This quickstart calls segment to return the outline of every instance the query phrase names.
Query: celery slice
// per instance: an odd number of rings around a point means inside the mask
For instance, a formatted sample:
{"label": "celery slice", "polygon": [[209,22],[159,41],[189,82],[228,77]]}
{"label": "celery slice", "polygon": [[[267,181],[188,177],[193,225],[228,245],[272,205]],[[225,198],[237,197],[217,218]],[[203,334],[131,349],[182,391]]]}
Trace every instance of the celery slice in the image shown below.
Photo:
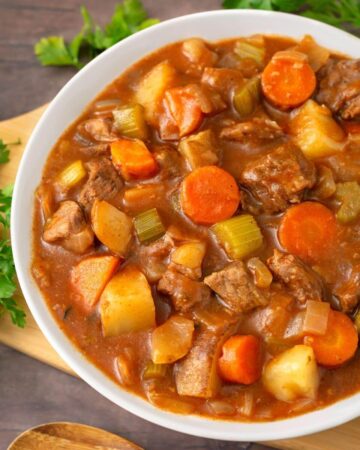
{"label": "celery slice", "polygon": [[65,168],[58,176],[57,180],[58,184],[60,184],[62,188],[66,189],[70,189],[82,180],[86,175],[86,171],[83,163],[81,160],[77,160]]}
{"label": "celery slice", "polygon": [[211,228],[218,240],[224,248],[229,257],[233,259],[240,259],[250,254],[261,247],[263,242],[263,237],[261,231],[252,215],[246,214],[244,215],[237,216],[214,225]]}
{"label": "celery slice", "polygon": [[149,243],[159,238],[165,233],[165,229],[156,208],[152,208],[136,216],[134,222],[135,229],[139,240],[142,243]]}
{"label": "celery slice", "polygon": [[260,95],[260,80],[257,76],[248,80],[244,85],[239,88],[234,92],[233,103],[234,107],[238,113],[242,118],[248,116],[253,113],[259,101]]}
{"label": "celery slice", "polygon": [[144,108],[139,104],[132,105],[123,107],[113,110],[114,124],[119,133],[127,137],[140,139],[141,140],[145,140],[148,136],[148,129],[147,125],[145,121],[144,112]]}
{"label": "celery slice", "polygon": [[262,65],[264,61],[265,53],[265,48],[263,47],[256,46],[244,41],[238,41],[235,46],[234,51],[241,59],[249,58],[254,60],[258,63],[256,64]]}
{"label": "celery slice", "polygon": [[168,364],[156,364],[151,361],[149,361],[146,366],[141,377],[145,380],[160,378],[164,378],[166,376],[168,368]]}
{"label": "celery slice", "polygon": [[341,203],[340,209],[337,211],[336,216],[339,222],[345,224],[351,222],[357,218],[360,214],[360,185],[355,181],[350,182],[337,183],[335,196]]}

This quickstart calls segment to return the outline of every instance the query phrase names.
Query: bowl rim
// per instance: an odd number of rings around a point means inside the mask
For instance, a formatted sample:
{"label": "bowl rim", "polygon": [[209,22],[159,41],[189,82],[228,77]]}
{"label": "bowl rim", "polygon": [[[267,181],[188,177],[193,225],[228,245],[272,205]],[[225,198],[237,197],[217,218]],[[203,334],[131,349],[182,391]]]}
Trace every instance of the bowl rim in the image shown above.
{"label": "bowl rim", "polygon": [[[102,395],[119,406],[136,415],[155,424],[177,431],[200,437],[232,441],[265,441],[297,437],[317,432],[340,425],[360,415],[360,392],[321,409],[290,418],[266,422],[241,422],[221,420],[195,415],[185,416],[161,410],[142,398],[124,389],[108,377],[82,354],[78,348],[60,328],[31,276],[29,265],[24,255],[24,246],[32,246],[32,233],[29,240],[23,235],[24,222],[30,218],[21,216],[21,208],[25,206],[22,197],[27,191],[27,168],[36,149],[36,142],[44,131],[44,127],[60,102],[67,96],[73,85],[114,53],[127,46],[167,30],[171,26],[216,16],[223,18],[236,16],[240,19],[267,18],[276,17],[280,20],[290,21],[295,26],[314,26],[334,37],[350,42],[360,49],[360,40],[344,31],[314,20],[285,13],[244,9],[242,10],[214,10],[185,15],[164,21],[127,38],[105,51],[88,64],[67,82],[51,102],[32,132],[27,144],[18,169],[14,190],[11,217],[11,238],[15,265],[20,286],[32,314],[48,341],[61,357],[81,378]],[[101,90],[90,96],[87,105]],[[32,214],[30,227],[32,231]]]}

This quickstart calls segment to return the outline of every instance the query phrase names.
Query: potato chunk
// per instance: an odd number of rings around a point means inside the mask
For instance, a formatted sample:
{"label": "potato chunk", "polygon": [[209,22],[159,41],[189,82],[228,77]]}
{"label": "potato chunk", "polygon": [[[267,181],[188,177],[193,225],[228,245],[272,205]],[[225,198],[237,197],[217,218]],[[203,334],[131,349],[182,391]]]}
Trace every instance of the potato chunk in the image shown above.
{"label": "potato chunk", "polygon": [[93,205],[91,213],[91,220],[93,228],[98,239],[112,251],[119,255],[124,256],[132,237],[133,224],[131,219],[124,213],[108,202],[96,200]]}
{"label": "potato chunk", "polygon": [[202,273],[201,268],[202,262],[206,252],[206,247],[205,242],[195,241],[185,243],[178,247],[172,252],[171,257],[171,262],[170,267],[174,267],[178,271],[188,276],[193,279],[199,279]]}
{"label": "potato chunk", "polygon": [[155,329],[152,334],[151,354],[152,360],[155,364],[165,364],[172,363],[186,355],[191,348],[194,325],[193,321],[178,315],[170,317],[165,323]]}
{"label": "potato chunk", "polygon": [[284,401],[292,401],[299,398],[308,398],[315,399],[316,397],[319,384],[319,374],[313,350],[311,347],[303,345],[297,345],[285,351],[277,356],[267,364],[264,370],[262,378],[263,383],[266,389],[271,393],[279,400]]}
{"label": "potato chunk", "polygon": [[157,124],[156,116],[159,109],[162,98],[166,89],[172,86],[175,78],[176,72],[173,66],[169,62],[165,61],[158,64],[149,71],[141,80],[137,88],[135,96],[137,102],[143,106],[145,110],[145,119],[151,124],[156,126]]}
{"label": "potato chunk", "polygon": [[149,329],[155,325],[155,308],[150,287],[144,274],[135,267],[131,266],[127,266],[126,268],[115,275],[106,286],[100,298],[100,311],[104,337],[115,336],[125,333]]}
{"label": "potato chunk", "polygon": [[189,167],[192,170],[202,166],[217,164],[219,160],[216,148],[215,138],[212,130],[208,129],[192,135],[181,140],[178,148],[180,152],[186,160]]}
{"label": "potato chunk", "polygon": [[290,132],[295,136],[295,141],[305,155],[310,159],[324,157],[338,152],[343,149],[345,136],[342,129],[333,118],[329,109],[325,105],[321,106],[312,100],[309,100],[298,109],[290,122]]}

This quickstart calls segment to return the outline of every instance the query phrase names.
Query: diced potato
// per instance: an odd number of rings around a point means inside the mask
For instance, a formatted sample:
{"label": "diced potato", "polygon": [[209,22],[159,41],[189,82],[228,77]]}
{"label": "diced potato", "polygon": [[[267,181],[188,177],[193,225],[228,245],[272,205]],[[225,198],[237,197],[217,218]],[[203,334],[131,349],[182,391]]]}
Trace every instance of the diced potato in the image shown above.
{"label": "diced potato", "polygon": [[212,52],[207,46],[205,42],[201,39],[197,38],[192,38],[184,41],[182,45],[182,51],[191,64],[193,64],[199,71],[206,67],[211,67],[216,61],[217,57],[216,53]]}
{"label": "diced potato", "polygon": [[297,345],[280,354],[268,363],[264,370],[262,380],[265,387],[272,395],[279,400],[288,402],[300,398],[316,398],[319,384],[319,374],[314,353],[312,348],[304,345]]}
{"label": "diced potato", "polygon": [[126,252],[132,237],[133,224],[131,219],[124,213],[108,202],[96,200],[93,205],[91,212],[91,220],[94,231],[98,239],[112,251],[117,254],[124,256]]}
{"label": "diced potato", "polygon": [[203,259],[205,255],[206,250],[206,246],[204,242],[195,241],[191,242],[188,242],[178,247],[172,252],[171,259],[171,264],[176,266],[177,270],[181,268],[185,269],[179,271],[192,278],[197,279],[201,277],[201,267]]}
{"label": "diced potato", "polygon": [[128,210],[129,210],[133,213],[139,213],[145,210],[151,209],[156,207],[161,201],[165,196],[165,189],[164,185],[159,183],[160,184],[153,184],[139,185],[135,187],[127,189],[124,194],[124,204]]}
{"label": "diced potato", "polygon": [[309,100],[297,110],[290,122],[290,132],[294,135],[295,141],[303,152],[309,159],[313,159],[323,157],[342,151],[344,147],[345,137],[343,130],[334,120],[330,111],[325,105],[321,106],[312,100]]}
{"label": "diced potato", "polygon": [[261,288],[267,288],[271,285],[273,278],[272,274],[266,265],[257,256],[252,258],[247,261],[247,266],[250,272],[253,274],[254,278],[255,285]]}
{"label": "diced potato", "polygon": [[177,391],[179,395],[185,395],[202,398],[207,398],[214,397],[217,393],[220,387],[220,379],[217,370],[217,362],[221,352],[221,347],[226,337],[221,337],[207,330],[199,332],[190,351],[184,359],[177,363],[177,369],[175,373],[175,380]]}
{"label": "diced potato", "polygon": [[148,122],[153,125],[157,125],[156,120],[156,114],[159,108],[165,90],[172,86],[175,78],[176,72],[173,66],[169,62],[164,61],[152,68],[141,80],[135,92],[136,101],[144,107],[145,111],[145,117]]}
{"label": "diced potato", "polygon": [[336,191],[335,198],[341,202],[340,207],[336,214],[338,221],[343,224],[349,223],[353,221],[359,217],[360,213],[360,185],[356,181],[347,182],[341,183],[336,184]]}
{"label": "diced potato", "polygon": [[217,164],[219,160],[216,147],[215,138],[212,130],[208,129],[192,135],[181,140],[178,147],[179,151],[187,161],[191,171],[199,167],[209,165],[213,165]]}
{"label": "diced potato", "polygon": [[100,298],[100,312],[104,337],[115,336],[125,333],[146,330],[155,326],[155,307],[150,287],[144,274],[135,267],[127,266],[126,268],[115,275],[106,286]]}
{"label": "diced potato", "polygon": [[170,317],[167,321],[155,329],[152,334],[151,343],[151,353],[152,361],[156,364],[168,364],[173,363],[187,354],[191,347],[194,329],[194,325],[193,321],[178,315]]}

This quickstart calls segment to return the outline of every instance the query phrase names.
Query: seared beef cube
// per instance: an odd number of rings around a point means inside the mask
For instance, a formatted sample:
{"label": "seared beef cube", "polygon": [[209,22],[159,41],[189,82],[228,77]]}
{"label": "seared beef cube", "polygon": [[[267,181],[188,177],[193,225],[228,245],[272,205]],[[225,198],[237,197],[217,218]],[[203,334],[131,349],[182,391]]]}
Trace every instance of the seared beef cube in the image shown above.
{"label": "seared beef cube", "polygon": [[195,281],[173,270],[167,270],[158,283],[158,290],[163,293],[169,295],[176,311],[185,312],[192,308],[195,305],[199,303],[208,301],[210,298],[210,290],[203,282]]}
{"label": "seared beef cube", "polygon": [[330,59],[326,65],[318,72],[319,84],[319,90],[316,99],[319,103],[324,103],[334,113],[340,114],[341,117],[346,120],[360,118],[360,59],[354,60],[342,60]]}
{"label": "seared beef cube", "polygon": [[110,146],[111,145],[102,143],[103,144],[98,144],[87,146],[81,147],[80,150],[83,153],[88,156],[93,157],[107,155],[105,156],[110,155]]}
{"label": "seared beef cube", "polygon": [[86,249],[92,245],[94,236],[90,226],[86,222],[83,211],[77,203],[69,200],[61,203],[58,209],[47,222],[44,230],[43,237],[46,242],[53,243],[58,242],[66,248],[77,253],[83,253]]}
{"label": "seared beef cube", "polygon": [[321,301],[324,294],[324,290],[322,282],[319,276],[309,267],[294,255],[282,253],[275,249],[273,256],[268,259],[267,262],[274,275],[288,288],[290,293],[302,304],[303,304],[310,300]]}
{"label": "seared beef cube", "polygon": [[234,261],[221,270],[213,273],[205,278],[204,281],[210,288],[220,296],[226,306],[231,310],[236,313],[246,312],[259,306],[263,306],[267,305],[268,301],[266,294],[258,289],[254,284],[251,276],[246,270],[244,263],[241,261]]}
{"label": "seared beef cube", "polygon": [[51,243],[61,239],[68,238],[73,233],[77,233],[83,229],[86,224],[83,212],[78,204],[74,201],[69,200],[61,203],[57,211],[53,215],[50,220],[46,223],[43,235],[44,240]]}
{"label": "seared beef cube", "polygon": [[292,145],[283,145],[270,153],[263,155],[247,164],[240,177],[242,184],[248,188],[255,199],[260,202],[263,208],[266,212],[273,213],[285,210],[290,203],[300,203],[304,190],[313,186],[316,180],[314,163],[306,159],[302,152],[296,147]]}
{"label": "seared beef cube", "polygon": [[141,268],[145,274],[149,282],[152,283],[159,281],[166,271],[168,266],[169,261],[169,256],[174,244],[171,238],[165,233],[165,236],[148,245],[142,246],[140,247],[139,252]]}
{"label": "seared beef cube", "polygon": [[340,302],[341,308],[344,312],[348,313],[355,309],[358,304],[360,300],[360,265],[356,265],[358,266],[353,267],[350,275],[348,279],[337,284],[333,292]]}
{"label": "seared beef cube", "polygon": [[220,134],[220,137],[226,139],[247,142],[245,141],[251,140],[257,142],[273,140],[284,136],[284,133],[280,126],[274,121],[267,118],[256,117],[249,121],[237,123],[223,129]]}
{"label": "seared beef cube", "polygon": [[112,131],[112,121],[106,118],[93,118],[95,119],[90,119],[80,125],[80,130],[82,127],[89,136],[93,139],[100,142],[111,142],[116,140],[120,138]]}
{"label": "seared beef cube", "polygon": [[224,340],[224,338],[208,330],[200,330],[194,341],[193,345],[190,351],[181,361],[176,364],[175,375],[175,381],[178,394],[202,398],[209,398],[216,395],[220,386],[220,381],[217,372],[217,361],[221,351],[221,346]]}
{"label": "seared beef cube", "polygon": [[79,196],[79,202],[83,205],[86,210],[90,209],[95,199],[102,200],[109,200],[116,196],[122,187],[123,183],[116,170],[109,159],[102,157],[104,158],[94,159],[87,163],[87,167],[89,171],[89,177],[86,183],[82,189]]}

